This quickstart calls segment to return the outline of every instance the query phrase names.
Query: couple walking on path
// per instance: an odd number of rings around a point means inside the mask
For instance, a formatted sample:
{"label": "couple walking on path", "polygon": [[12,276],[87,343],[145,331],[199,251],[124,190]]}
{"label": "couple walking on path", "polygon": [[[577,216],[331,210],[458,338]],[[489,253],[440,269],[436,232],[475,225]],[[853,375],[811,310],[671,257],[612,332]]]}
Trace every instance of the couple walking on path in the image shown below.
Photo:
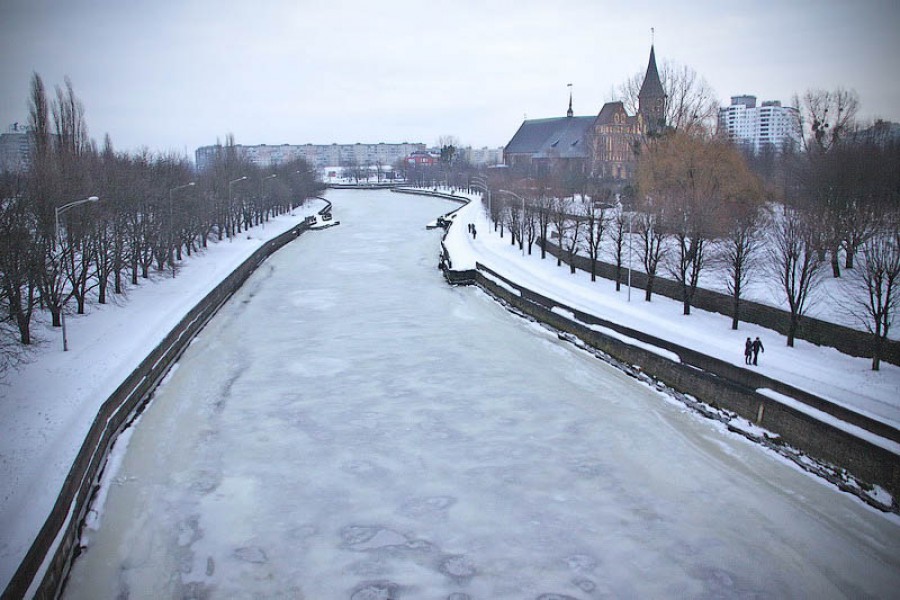
{"label": "couple walking on path", "polygon": [[758,335],[754,341],[749,336],[746,340],[745,345],[745,364],[754,366],[758,365],[758,356],[760,351],[764,352],[764,347]]}

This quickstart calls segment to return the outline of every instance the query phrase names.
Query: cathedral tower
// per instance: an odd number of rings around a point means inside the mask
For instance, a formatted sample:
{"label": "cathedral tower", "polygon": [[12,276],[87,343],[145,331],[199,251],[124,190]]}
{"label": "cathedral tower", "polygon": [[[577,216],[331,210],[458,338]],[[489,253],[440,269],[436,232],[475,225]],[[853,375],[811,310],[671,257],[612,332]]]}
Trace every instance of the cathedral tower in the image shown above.
{"label": "cathedral tower", "polygon": [[638,97],[638,112],[643,118],[649,134],[656,134],[661,132],[665,127],[666,94],[661,83],[656,63],[654,48],[652,44],[648,67]]}

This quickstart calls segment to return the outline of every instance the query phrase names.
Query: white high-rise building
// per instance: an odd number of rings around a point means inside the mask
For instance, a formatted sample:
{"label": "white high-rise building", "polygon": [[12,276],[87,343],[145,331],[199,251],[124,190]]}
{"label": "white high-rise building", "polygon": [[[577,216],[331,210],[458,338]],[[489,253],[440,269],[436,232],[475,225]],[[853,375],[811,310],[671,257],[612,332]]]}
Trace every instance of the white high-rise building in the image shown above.
{"label": "white high-rise building", "polygon": [[768,147],[779,153],[789,147],[800,148],[801,138],[799,112],[795,107],[782,107],[780,101],[764,101],[760,107],[756,106],[757,97],[750,95],[741,95],[731,97],[731,105],[719,109],[719,131],[725,133],[731,141],[758,154]]}

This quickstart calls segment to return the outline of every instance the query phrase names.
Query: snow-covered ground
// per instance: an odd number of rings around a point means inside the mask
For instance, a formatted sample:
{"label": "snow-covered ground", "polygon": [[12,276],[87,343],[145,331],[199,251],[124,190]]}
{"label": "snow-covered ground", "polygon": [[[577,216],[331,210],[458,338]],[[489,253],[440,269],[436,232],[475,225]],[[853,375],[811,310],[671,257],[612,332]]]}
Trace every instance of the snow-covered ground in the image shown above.
{"label": "snow-covered ground", "polygon": [[[871,359],[850,357],[833,349],[796,340],[794,349],[787,347],[785,336],[753,324],[741,323],[738,331],[732,331],[730,317],[692,308],[692,315],[684,316],[681,303],[658,295],[649,304],[643,300],[643,290],[633,289],[629,303],[625,286],[617,294],[614,282],[600,278],[592,283],[589,274],[581,271],[571,274],[567,265],[557,267],[555,258],[540,259],[540,249],[535,246],[532,255],[523,255],[518,246],[511,246],[508,233],[502,240],[489,223],[481,206],[480,196],[472,196],[475,200],[460,210],[445,242],[451,255],[454,269],[474,268],[476,260],[504,276],[536,292],[588,313],[650,334],[744,367],[744,342],[747,337],[760,337],[765,349],[757,367],[748,367],[894,426],[900,428],[900,367],[883,363],[879,372],[871,372]],[[474,239],[468,232],[467,223],[475,223],[477,235]]]}
{"label": "snow-covered ground", "polygon": [[[214,244],[202,255],[186,262],[176,278],[161,276],[130,291],[128,301],[121,305],[91,306],[87,315],[68,318],[70,352],[62,353],[59,332],[46,327],[36,333],[46,340],[24,368],[9,375],[0,388],[0,588],[5,587],[50,510],[64,478],[99,405],[196,302],[265,240],[286,230],[320,207],[315,201],[292,217],[282,217],[231,243]],[[524,258],[504,240],[492,233],[476,203],[463,209],[447,240],[457,269],[478,260],[524,285],[573,306],[723,358],[742,364],[743,337],[760,335],[766,345],[759,370],[897,425],[900,393],[900,369],[886,364],[880,373],[871,373],[867,359],[852,359],[838,353],[799,342],[796,349],[785,349],[783,339],[770,331],[746,325],[734,334],[721,316],[696,313],[688,318],[680,316],[680,305],[658,298],[646,305],[636,293],[628,304],[624,292],[616,295],[609,282],[591,283],[585,274],[569,275],[568,269],[555,267],[555,261],[541,261],[537,255]],[[371,273],[378,273],[392,263],[390,254],[367,257]],[[465,219],[477,224],[479,235],[474,241],[466,234]],[[424,260],[432,269],[436,264],[437,246]],[[336,219],[341,218],[338,196],[329,192],[329,198],[335,201]]]}
{"label": "snow-covered ground", "polygon": [[26,365],[8,374],[0,386],[0,589],[5,588],[53,506],[63,482],[100,406],[189,310],[266,241],[284,232],[324,207],[320,200],[310,200],[291,215],[282,215],[235,238],[233,242],[210,243],[206,250],[186,259],[174,279],[169,271],[128,290],[127,299],[103,306],[91,303],[86,314],[67,316],[68,352],[62,352],[61,332],[38,320],[34,334],[41,341]]}
{"label": "snow-covered ground", "polygon": [[549,599],[715,597],[889,597],[900,585],[900,520],[872,509],[739,436],[534,324],[512,315],[475,287],[448,287],[435,267],[438,232],[421,227],[446,205],[441,200],[380,192],[329,192],[342,226],[298,239],[268,260],[199,336],[158,391],[123,450],[115,449],[119,469],[108,472],[107,497],[82,541],[88,545],[74,566],[65,598],[330,598]]}

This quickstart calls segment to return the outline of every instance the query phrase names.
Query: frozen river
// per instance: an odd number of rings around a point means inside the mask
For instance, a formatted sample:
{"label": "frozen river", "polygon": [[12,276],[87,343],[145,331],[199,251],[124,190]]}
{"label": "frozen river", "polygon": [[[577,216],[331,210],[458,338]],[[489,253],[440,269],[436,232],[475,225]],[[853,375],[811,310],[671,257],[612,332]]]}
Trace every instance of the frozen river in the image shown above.
{"label": "frozen river", "polygon": [[452,207],[434,199],[380,192],[329,192],[340,227],[304,235],[268,260],[193,343],[139,421],[107,496],[98,530],[85,530],[90,544],[73,569],[66,598],[150,598],[463,599],[895,597],[900,586],[900,525],[750,443],[689,412],[654,391],[504,310],[475,288],[450,288],[436,269],[440,231],[425,231],[424,224]]}

